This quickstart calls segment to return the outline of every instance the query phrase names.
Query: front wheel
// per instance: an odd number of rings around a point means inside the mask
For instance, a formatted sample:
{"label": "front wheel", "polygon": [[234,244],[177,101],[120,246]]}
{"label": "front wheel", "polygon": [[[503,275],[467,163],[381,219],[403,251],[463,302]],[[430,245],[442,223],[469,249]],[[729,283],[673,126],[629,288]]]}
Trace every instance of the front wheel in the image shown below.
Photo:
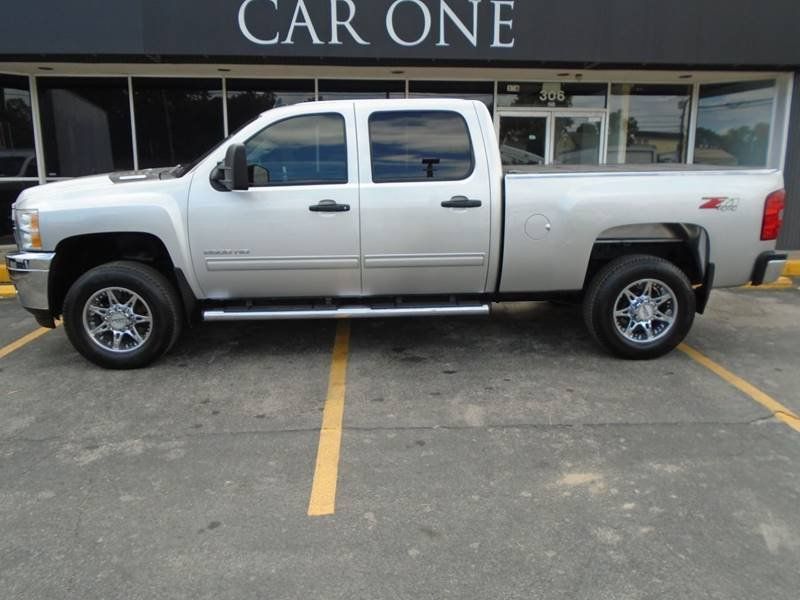
{"label": "front wheel", "polygon": [[652,359],[668,353],[684,340],[694,322],[696,298],[691,284],[685,274],[673,264],[663,259],[647,255],[632,255],[619,258],[611,262],[598,272],[591,282],[584,297],[584,319],[591,334],[604,347],[616,355],[631,359]]}
{"label": "front wheel", "polygon": [[63,311],[65,332],[76,350],[92,362],[104,368],[129,369],[144,367],[161,357],[177,339],[181,330],[181,305],[175,289],[165,277],[152,267],[137,262],[119,261],[94,268],[83,275],[71,286],[65,298]]}

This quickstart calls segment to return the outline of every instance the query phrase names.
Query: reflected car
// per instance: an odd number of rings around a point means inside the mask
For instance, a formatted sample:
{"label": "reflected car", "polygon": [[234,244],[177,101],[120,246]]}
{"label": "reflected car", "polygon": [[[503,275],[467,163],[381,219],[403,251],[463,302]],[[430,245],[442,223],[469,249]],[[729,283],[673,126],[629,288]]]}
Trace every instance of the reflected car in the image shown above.
{"label": "reflected car", "polygon": [[36,177],[38,176],[36,165],[34,150],[18,149],[12,150],[0,150],[0,177],[7,178]]}

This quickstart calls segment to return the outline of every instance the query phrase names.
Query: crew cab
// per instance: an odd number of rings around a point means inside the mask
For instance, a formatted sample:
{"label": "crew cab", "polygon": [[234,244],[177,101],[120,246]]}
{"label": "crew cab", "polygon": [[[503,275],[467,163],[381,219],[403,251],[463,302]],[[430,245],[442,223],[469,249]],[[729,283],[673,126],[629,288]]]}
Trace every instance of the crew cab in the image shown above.
{"label": "crew cab", "polygon": [[610,352],[631,359],[654,358],[672,350],[687,334],[697,313],[704,312],[711,288],[775,281],[787,257],[774,251],[784,206],[783,175],[777,170],[720,169],[685,166],[541,166],[504,173],[492,117],[482,102],[439,99],[317,102],[278,108],[264,113],[191,165],[88,177],[31,188],[22,193],[13,209],[19,251],[6,259],[21,302],[46,328],[62,317],[68,338],[82,355],[105,368],[133,368],[148,365],[169,350],[185,325],[206,321],[487,315],[492,303],[523,300],[581,300],[589,333]]}

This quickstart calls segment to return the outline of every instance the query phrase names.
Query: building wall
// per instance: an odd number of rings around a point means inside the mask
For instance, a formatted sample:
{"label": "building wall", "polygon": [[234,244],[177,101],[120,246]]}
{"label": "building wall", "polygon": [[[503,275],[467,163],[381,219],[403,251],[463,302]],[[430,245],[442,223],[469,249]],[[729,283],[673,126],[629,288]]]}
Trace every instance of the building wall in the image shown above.
{"label": "building wall", "polygon": [[787,195],[787,204],[784,219],[784,227],[779,242],[779,248],[793,250],[800,249],[800,72],[795,73],[789,124],[789,129],[784,172]]}
{"label": "building wall", "polygon": [[[303,0],[109,0],[30,0],[9,3],[0,22],[0,56],[84,56],[189,57],[234,57],[262,61],[280,60],[325,62],[349,60],[396,62],[443,60],[477,63],[489,60],[533,64],[579,64],[728,66],[742,68],[800,64],[800,47],[795,40],[800,14],[798,0],[400,0]],[[334,23],[348,21],[353,31]]]}

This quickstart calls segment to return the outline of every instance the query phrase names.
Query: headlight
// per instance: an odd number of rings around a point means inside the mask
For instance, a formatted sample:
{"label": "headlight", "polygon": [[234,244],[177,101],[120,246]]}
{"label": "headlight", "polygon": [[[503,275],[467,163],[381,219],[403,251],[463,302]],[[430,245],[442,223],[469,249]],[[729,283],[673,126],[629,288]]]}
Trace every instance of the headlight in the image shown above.
{"label": "headlight", "polygon": [[40,232],[38,209],[16,209],[16,216],[17,239],[20,250],[42,250],[42,242]]}

